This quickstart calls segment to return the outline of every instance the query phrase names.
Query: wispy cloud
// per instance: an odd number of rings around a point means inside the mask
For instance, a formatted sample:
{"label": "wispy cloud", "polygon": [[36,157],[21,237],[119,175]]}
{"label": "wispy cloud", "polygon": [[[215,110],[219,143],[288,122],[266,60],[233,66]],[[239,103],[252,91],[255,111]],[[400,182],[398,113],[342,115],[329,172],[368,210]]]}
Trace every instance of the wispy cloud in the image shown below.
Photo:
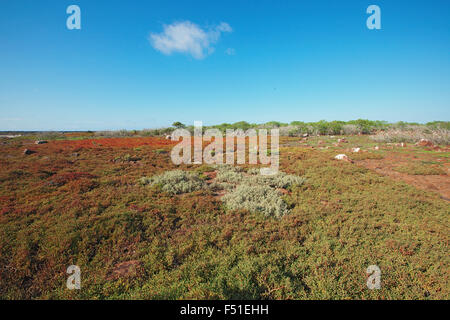
{"label": "wispy cloud", "polygon": [[203,29],[197,25],[189,21],[183,21],[181,22],[176,22],[172,24],[163,26],[163,32],[159,33],[151,33],[149,39],[153,47],[164,54],[169,55],[175,52],[179,52],[189,54],[196,59],[203,59],[214,51],[214,46],[219,40],[222,33],[228,33],[233,31],[231,27],[228,23],[223,22],[216,26],[211,28],[207,28]]}
{"label": "wispy cloud", "polygon": [[226,54],[229,55],[235,55],[236,52],[234,48],[227,48],[225,51]]}

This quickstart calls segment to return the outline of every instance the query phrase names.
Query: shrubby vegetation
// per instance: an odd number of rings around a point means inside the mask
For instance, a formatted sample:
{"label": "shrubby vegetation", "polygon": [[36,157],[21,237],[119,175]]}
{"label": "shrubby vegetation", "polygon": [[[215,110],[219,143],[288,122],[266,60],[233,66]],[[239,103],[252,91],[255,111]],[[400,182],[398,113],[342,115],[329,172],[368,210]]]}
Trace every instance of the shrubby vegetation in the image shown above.
{"label": "shrubby vegetation", "polygon": [[279,172],[274,175],[261,175],[258,168],[253,168],[248,171],[252,176],[245,181],[253,185],[256,184],[264,184],[274,188],[290,189],[292,187],[296,186],[300,186],[307,180],[304,178],[299,176],[287,174],[283,172]]}
{"label": "shrubby vegetation", "polygon": [[279,218],[290,212],[287,204],[283,197],[283,195],[279,189],[288,189],[292,187],[302,185],[306,180],[301,177],[280,172],[274,175],[261,175],[258,168],[249,169],[246,173],[242,168],[226,165],[215,166],[218,171],[216,179],[216,183],[212,186],[215,189],[224,189],[229,192],[221,198],[227,208],[231,210],[245,209],[251,212],[258,212],[268,217],[275,217]]}
{"label": "shrubby vegetation", "polygon": [[[403,122],[391,123],[384,121],[375,121],[363,119],[346,121],[327,121],[323,120],[315,122],[292,121],[291,123],[284,123],[275,121],[271,121],[263,124],[253,124],[243,121],[238,122],[231,124],[227,123],[211,126],[204,126],[203,131],[212,128],[219,129],[224,135],[227,129],[233,130],[264,129],[271,129],[276,128],[280,130],[280,135],[285,136],[300,136],[305,134],[312,135],[344,135],[367,134],[372,134],[383,131],[396,129],[401,131],[406,130],[411,130],[411,128],[421,128],[422,131],[437,129],[446,131],[450,131],[450,122],[440,121],[430,122],[426,124],[410,123]],[[186,129],[193,133],[193,126],[187,126]]]}
{"label": "shrubby vegetation", "polygon": [[157,129],[152,129],[132,130],[128,130],[106,131],[99,131],[95,132],[95,136],[100,137],[125,137],[140,136],[144,137],[155,136],[162,136],[170,134],[175,129],[173,128],[159,128]]}
{"label": "shrubby vegetation", "polygon": [[160,187],[162,191],[166,192],[172,195],[192,192],[201,189],[205,187],[205,183],[203,179],[195,172],[191,172],[180,170],[175,170],[171,171],[167,171],[162,174],[151,177],[144,177],[139,180],[144,186],[148,184]]}
{"label": "shrubby vegetation", "polygon": [[282,198],[281,192],[266,185],[250,185],[246,183],[237,186],[236,188],[222,198],[227,208],[231,210],[240,210],[245,209],[251,212],[259,212],[269,217],[275,217],[279,218],[288,213],[290,213],[286,203]]}
{"label": "shrubby vegetation", "polygon": [[[155,177],[175,169],[191,170],[200,176],[215,169],[207,166],[175,166],[170,160],[170,155],[156,150],[170,150],[171,142],[157,138],[138,138],[79,139],[72,137],[37,145],[18,139],[1,139],[0,169],[0,299],[364,299],[449,299],[448,203],[433,192],[421,190],[359,166],[334,160],[334,150],[291,147],[281,151],[280,170],[299,177],[307,177],[308,183],[298,187],[290,187],[289,194],[281,196],[291,212],[276,220],[242,210],[229,210],[214,192],[192,192],[177,196],[136,182],[142,176]],[[380,290],[367,290],[365,269],[373,263],[382,269],[382,286]],[[82,273],[82,290],[66,290],[67,267],[74,264],[80,266]],[[439,163],[438,159],[448,159],[448,152],[425,151],[421,148],[407,148],[409,154]],[[136,268],[118,278],[110,277],[122,263],[132,263]],[[371,146],[375,143],[365,136],[349,138],[349,144]],[[138,157],[140,161],[111,161],[117,158],[128,158],[127,154]],[[24,143],[37,153],[23,155]],[[257,175],[255,170],[241,170],[243,175]],[[392,150],[387,148],[379,151],[388,156]],[[258,196],[259,191],[242,193]],[[238,185],[230,183],[230,192]],[[282,141],[297,140],[284,137]]]}
{"label": "shrubby vegetation", "polygon": [[151,177],[144,177],[139,179],[140,184],[157,186],[163,191],[173,195],[192,192],[198,190],[207,188],[214,191],[226,190],[227,194],[221,198],[228,210],[247,210],[251,212],[258,212],[268,217],[281,217],[290,212],[282,193],[279,189],[289,189],[293,187],[302,185],[306,180],[301,177],[280,172],[274,175],[266,176],[260,174],[257,168],[251,169],[246,172],[243,168],[229,165],[216,165],[211,168],[217,170],[217,174],[214,182],[208,185],[205,182],[200,172],[196,171],[192,172],[188,171],[178,170],[168,171],[162,174]]}
{"label": "shrubby vegetation", "polygon": [[435,144],[448,145],[450,144],[450,129],[444,129],[433,126],[432,127],[414,126],[406,126],[402,129],[391,129],[384,131],[379,132],[371,137],[374,141],[381,142],[394,142],[392,143],[403,142],[415,143],[423,139],[428,140]]}
{"label": "shrubby vegetation", "polygon": [[134,135],[138,132],[135,130],[130,130],[120,129],[122,130],[110,131],[96,131],[94,135],[97,137],[129,137]]}
{"label": "shrubby vegetation", "polygon": [[242,172],[243,170],[241,167],[228,165],[219,165],[214,167],[218,170],[216,181],[220,183],[229,183],[234,184],[241,183],[244,178],[244,176]]}
{"label": "shrubby vegetation", "polygon": [[[437,131],[448,135],[450,130],[450,122],[446,121],[435,121],[424,124],[401,122],[393,123],[389,123],[385,121],[375,121],[363,119],[346,121],[327,121],[323,120],[315,122],[311,122],[293,121],[289,123],[284,123],[276,121],[272,121],[261,124],[249,123],[245,121],[241,121],[230,124],[226,123],[210,126],[202,126],[203,133],[208,129],[219,129],[224,135],[227,129],[233,130],[264,129],[269,129],[278,128],[281,136],[301,136],[306,134],[311,135],[342,135],[373,134],[386,131],[391,131],[395,130],[399,132],[417,130],[423,133],[430,131]],[[171,127],[151,129],[133,130],[121,130],[99,131],[93,132],[83,138],[92,137],[153,137],[170,135],[175,129],[182,128],[189,131],[192,135],[194,132],[194,125],[186,125],[178,121],[173,123]],[[55,140],[68,138],[61,132],[38,132],[33,134],[29,133],[25,134],[30,137],[32,136],[41,140]]]}

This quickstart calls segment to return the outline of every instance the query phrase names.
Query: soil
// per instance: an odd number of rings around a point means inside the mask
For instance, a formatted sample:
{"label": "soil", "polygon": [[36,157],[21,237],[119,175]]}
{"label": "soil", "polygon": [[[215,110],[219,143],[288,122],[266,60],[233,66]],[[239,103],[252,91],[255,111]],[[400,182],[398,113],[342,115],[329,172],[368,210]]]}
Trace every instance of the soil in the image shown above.
{"label": "soil", "polygon": [[426,155],[421,155],[419,160],[416,155],[402,153],[390,152],[382,159],[370,159],[355,161],[356,164],[363,166],[376,172],[394,179],[403,181],[420,189],[430,191],[434,191],[441,195],[441,198],[450,202],[450,179],[449,175],[450,171],[450,163],[444,158],[436,160],[442,163],[444,170],[448,173],[445,175],[413,175],[395,171],[394,168],[403,165],[407,165],[414,161],[420,160],[425,161],[434,160]]}

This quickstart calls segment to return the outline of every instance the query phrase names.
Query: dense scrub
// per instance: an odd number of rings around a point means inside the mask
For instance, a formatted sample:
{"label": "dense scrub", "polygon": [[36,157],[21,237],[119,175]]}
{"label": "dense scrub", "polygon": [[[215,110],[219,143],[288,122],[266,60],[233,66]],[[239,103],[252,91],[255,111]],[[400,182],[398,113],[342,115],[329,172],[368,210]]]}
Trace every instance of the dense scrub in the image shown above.
{"label": "dense scrub", "polygon": [[373,140],[379,142],[403,142],[416,143],[422,139],[428,140],[435,144],[444,145],[450,145],[450,129],[431,128],[416,126],[401,129],[390,129],[386,131],[382,131],[378,133],[372,137]]}
{"label": "dense scrub", "polygon": [[[0,159],[0,297],[4,299],[22,298],[153,299],[350,299],[428,299],[449,298],[449,247],[448,203],[432,192],[421,191],[353,164],[333,160],[334,153],[330,150],[294,147],[282,148],[280,169],[287,174],[308,179],[301,186],[289,188],[289,193],[282,197],[291,212],[278,218],[243,209],[228,210],[210,188],[203,188],[187,193],[174,195],[138,182],[141,177],[164,177],[165,172],[175,170],[194,172],[200,167],[194,165],[175,167],[170,160],[170,143],[162,139],[150,138],[118,138],[50,141],[42,145],[32,145],[25,139],[2,140]],[[66,290],[66,268],[73,263],[81,267],[82,289],[77,291]],[[366,267],[377,264],[382,270],[382,290],[368,290],[366,286]],[[119,277],[112,276],[119,265],[125,262],[132,263],[133,269]],[[23,148],[31,148],[36,154],[23,155]]]}
{"label": "dense scrub", "polygon": [[[272,129],[276,128],[280,130],[280,135],[285,136],[320,135],[345,135],[368,134],[387,131],[389,134],[379,136],[380,141],[386,142],[407,141],[414,139],[426,138],[425,134],[436,133],[439,141],[434,142],[439,144],[444,143],[448,143],[449,139],[450,125],[450,121],[435,121],[424,124],[403,122],[389,123],[386,121],[358,119],[347,121],[328,121],[322,120],[315,122],[311,122],[293,121],[289,123],[284,123],[276,121],[272,121],[262,124],[250,123],[243,121],[202,127],[203,132],[210,128],[219,129],[224,135],[228,129],[230,130],[267,129]],[[175,122],[171,127],[153,129],[131,130],[119,130],[88,132],[46,132],[24,133],[26,138],[32,138],[40,140],[57,140],[91,138],[137,137],[164,137],[171,134],[176,128],[183,128],[194,134],[194,125],[186,125],[180,122]],[[16,134],[21,132],[2,132],[6,134]],[[391,138],[396,135],[403,137],[401,138]]]}

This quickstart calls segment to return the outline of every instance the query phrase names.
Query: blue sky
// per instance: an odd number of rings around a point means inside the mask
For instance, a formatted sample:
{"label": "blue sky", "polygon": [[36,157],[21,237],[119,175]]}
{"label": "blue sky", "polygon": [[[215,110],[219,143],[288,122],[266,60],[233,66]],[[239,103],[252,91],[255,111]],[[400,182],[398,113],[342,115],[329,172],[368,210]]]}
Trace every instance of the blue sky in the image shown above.
{"label": "blue sky", "polygon": [[[191,125],[195,119],[210,125],[244,120],[248,122],[342,120],[365,118],[376,120],[425,122],[435,120],[450,121],[450,1],[400,1],[361,0],[331,1],[249,1],[139,1],[62,0],[46,1],[0,1],[0,130],[64,130],[137,129],[167,126],[177,120]],[[377,4],[381,10],[381,30],[369,30],[366,26],[367,6]],[[68,30],[66,8],[74,3],[81,8],[81,30]]]}

